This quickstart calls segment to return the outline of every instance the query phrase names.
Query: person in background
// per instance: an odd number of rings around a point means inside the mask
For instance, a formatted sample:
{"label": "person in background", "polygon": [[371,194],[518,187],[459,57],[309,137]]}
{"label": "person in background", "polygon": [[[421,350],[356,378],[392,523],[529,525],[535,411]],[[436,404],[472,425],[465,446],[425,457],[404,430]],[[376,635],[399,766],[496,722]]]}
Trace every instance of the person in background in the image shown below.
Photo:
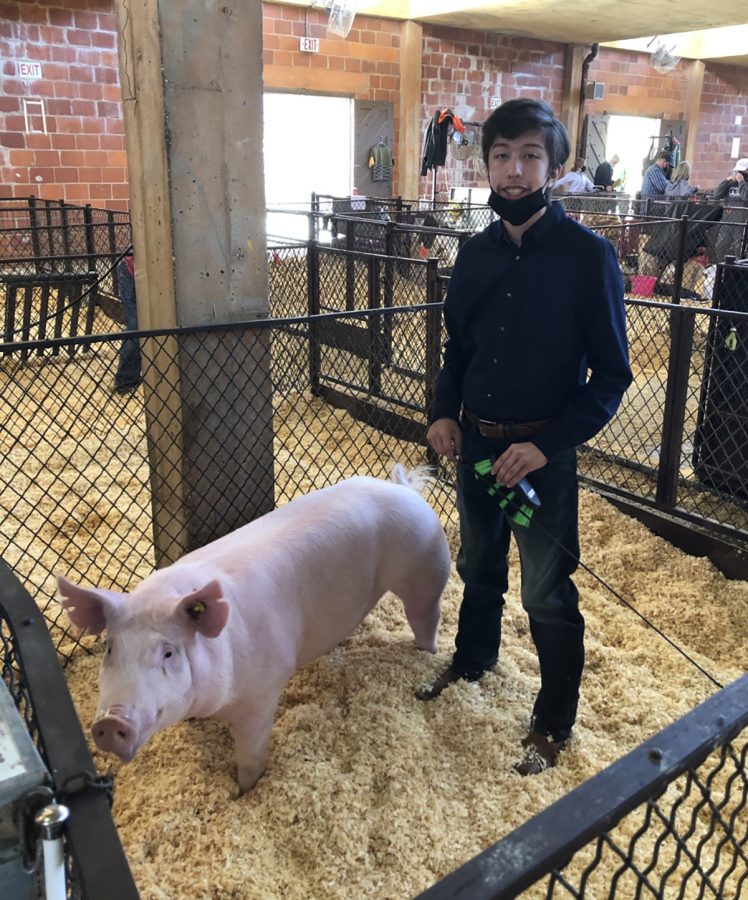
{"label": "person in background", "polygon": [[691,166],[688,161],[682,160],[674,169],[669,183],[666,187],[665,192],[666,196],[671,197],[688,197],[697,192],[700,188],[690,184],[691,170]]}
{"label": "person in background", "polygon": [[[119,394],[125,394],[133,392],[141,382],[141,354],[139,344],[136,339],[127,338],[123,340],[120,347],[118,367],[115,377],[115,392]],[[138,329],[135,287],[134,258],[131,247],[118,265],[117,271],[120,297],[125,315],[125,327],[128,332]]]}
{"label": "person in background", "polygon": [[606,191],[612,191],[614,183],[613,170],[620,160],[618,154],[613,154],[609,161],[604,161],[597,166],[594,177],[594,186],[603,188]]}
{"label": "person in background", "polygon": [[560,178],[554,185],[554,189],[564,188],[569,193],[576,193],[589,192],[594,190],[594,186],[592,181],[586,173],[586,159],[579,157],[575,159],[573,168],[565,175]]}
{"label": "person in background", "polygon": [[627,178],[627,172],[626,168],[620,160],[614,167],[613,176],[613,190],[616,191],[624,192],[625,190]]}
{"label": "person in background", "polygon": [[672,154],[668,151],[663,150],[658,153],[655,162],[651,164],[644,173],[640,195],[643,198],[664,196],[669,182],[669,178],[673,165],[673,159]]}
{"label": "person in background", "polygon": [[713,200],[727,200],[734,188],[742,205],[748,205],[748,162],[748,158],[741,158],[736,163],[732,173],[717,186],[713,191],[711,195]]}
{"label": "person in background", "polygon": [[[628,358],[622,275],[611,243],[569,218],[560,203],[550,201],[550,191],[571,149],[566,129],[546,102],[522,98],[505,102],[488,117],[482,129],[482,155],[488,171],[490,205],[500,218],[464,243],[458,252],[444,308],[447,336],[427,438],[434,450],[457,465],[457,495],[461,544],[456,563],[464,588],[452,663],[430,684],[417,691],[418,700],[431,701],[456,680],[476,681],[498,664],[504,599],[508,586],[508,550],[512,533],[519,548],[521,563],[521,598],[540,663],[540,683],[521,759],[514,768],[521,775],[538,774],[552,765],[572,734],[584,661],[584,621],[572,577],[579,559],[576,447],[600,431],[613,416],[632,378]],[[541,501],[528,527],[516,521],[508,492],[504,506],[494,493],[493,479],[517,497],[519,483],[527,474]],[[476,477],[474,466],[489,461],[488,484]]]}

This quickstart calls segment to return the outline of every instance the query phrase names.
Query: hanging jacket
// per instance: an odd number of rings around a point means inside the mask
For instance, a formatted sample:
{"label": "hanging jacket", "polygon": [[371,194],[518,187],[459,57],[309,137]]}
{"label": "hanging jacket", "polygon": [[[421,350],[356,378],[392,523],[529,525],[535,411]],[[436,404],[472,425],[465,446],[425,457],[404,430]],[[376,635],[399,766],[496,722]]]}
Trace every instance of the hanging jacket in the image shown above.
{"label": "hanging jacket", "polygon": [[455,115],[451,109],[445,108],[436,112],[428,126],[425,133],[422,151],[422,157],[421,176],[426,175],[429,169],[444,166],[446,161],[447,147],[450,126],[464,133],[465,127],[459,117]]}

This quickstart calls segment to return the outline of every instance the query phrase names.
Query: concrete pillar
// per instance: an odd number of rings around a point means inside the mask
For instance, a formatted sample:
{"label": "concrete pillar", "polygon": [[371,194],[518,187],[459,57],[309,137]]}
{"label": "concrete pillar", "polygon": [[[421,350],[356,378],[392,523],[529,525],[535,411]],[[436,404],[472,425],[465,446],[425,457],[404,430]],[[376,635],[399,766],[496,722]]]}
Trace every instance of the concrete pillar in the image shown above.
{"label": "concrete pillar", "polygon": [[[120,70],[128,155],[139,324],[142,329],[229,323],[267,315],[265,212],[262,154],[262,11],[260,2],[192,0],[117,0]],[[165,564],[273,508],[272,422],[268,332],[253,334],[220,332],[144,341],[144,376],[157,566]]]}
{"label": "concrete pillar", "polygon": [[423,30],[421,25],[408,20],[402,26],[401,41],[399,117],[398,172],[397,193],[404,198],[417,200],[419,195],[419,186],[422,138],[421,131],[421,90],[422,80]]}

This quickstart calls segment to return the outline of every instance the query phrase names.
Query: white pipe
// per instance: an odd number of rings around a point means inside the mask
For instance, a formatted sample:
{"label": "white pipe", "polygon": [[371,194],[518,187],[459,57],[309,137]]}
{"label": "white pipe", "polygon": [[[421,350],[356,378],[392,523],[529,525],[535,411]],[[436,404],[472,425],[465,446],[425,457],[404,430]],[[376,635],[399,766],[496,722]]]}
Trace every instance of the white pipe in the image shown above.
{"label": "white pipe", "polygon": [[69,814],[68,808],[62,804],[52,803],[42,809],[34,818],[42,833],[44,869],[45,893],[46,900],[66,900],[66,890],[65,865],[63,846],[62,831]]}

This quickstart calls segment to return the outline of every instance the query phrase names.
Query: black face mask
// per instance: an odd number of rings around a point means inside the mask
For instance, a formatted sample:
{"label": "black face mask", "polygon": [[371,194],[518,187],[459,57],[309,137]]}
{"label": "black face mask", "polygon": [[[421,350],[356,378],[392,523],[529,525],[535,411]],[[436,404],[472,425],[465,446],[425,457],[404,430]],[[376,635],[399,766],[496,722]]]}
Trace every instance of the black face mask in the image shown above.
{"label": "black face mask", "polygon": [[524,224],[538,211],[550,205],[550,201],[546,194],[547,181],[544,185],[530,194],[515,200],[509,200],[503,197],[491,188],[488,204],[501,218],[516,226],[520,226]]}

